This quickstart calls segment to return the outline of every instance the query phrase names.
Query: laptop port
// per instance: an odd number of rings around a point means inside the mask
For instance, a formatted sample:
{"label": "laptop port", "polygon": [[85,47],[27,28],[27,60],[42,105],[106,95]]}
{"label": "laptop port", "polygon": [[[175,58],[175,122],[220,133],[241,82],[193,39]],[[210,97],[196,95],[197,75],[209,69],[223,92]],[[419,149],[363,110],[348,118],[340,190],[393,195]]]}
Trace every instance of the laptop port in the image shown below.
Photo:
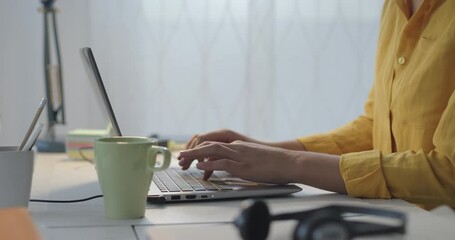
{"label": "laptop port", "polygon": [[201,195],[201,198],[205,199],[209,197],[206,195]]}
{"label": "laptop port", "polygon": [[181,198],[181,196],[177,195],[173,195],[175,196],[171,196],[171,200],[180,200]]}
{"label": "laptop port", "polygon": [[185,195],[186,199],[196,199],[196,195],[186,195],[186,197]]}

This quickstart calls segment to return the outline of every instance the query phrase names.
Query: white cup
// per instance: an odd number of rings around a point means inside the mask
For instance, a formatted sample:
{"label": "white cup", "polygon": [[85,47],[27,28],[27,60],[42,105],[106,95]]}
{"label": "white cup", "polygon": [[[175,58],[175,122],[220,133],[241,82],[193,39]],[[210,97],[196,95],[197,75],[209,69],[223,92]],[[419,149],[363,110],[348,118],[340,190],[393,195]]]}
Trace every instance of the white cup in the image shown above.
{"label": "white cup", "polygon": [[17,151],[17,147],[0,147],[0,208],[13,207],[28,207],[30,196],[33,171],[34,161],[34,151]]}

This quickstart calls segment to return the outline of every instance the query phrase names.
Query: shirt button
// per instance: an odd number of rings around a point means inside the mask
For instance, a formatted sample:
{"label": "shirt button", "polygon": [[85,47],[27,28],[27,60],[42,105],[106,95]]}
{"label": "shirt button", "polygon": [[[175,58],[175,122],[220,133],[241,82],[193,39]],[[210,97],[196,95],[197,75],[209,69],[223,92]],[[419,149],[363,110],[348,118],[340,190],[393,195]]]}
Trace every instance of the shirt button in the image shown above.
{"label": "shirt button", "polygon": [[403,57],[399,57],[398,60],[398,64],[403,65],[406,61],[407,60]]}

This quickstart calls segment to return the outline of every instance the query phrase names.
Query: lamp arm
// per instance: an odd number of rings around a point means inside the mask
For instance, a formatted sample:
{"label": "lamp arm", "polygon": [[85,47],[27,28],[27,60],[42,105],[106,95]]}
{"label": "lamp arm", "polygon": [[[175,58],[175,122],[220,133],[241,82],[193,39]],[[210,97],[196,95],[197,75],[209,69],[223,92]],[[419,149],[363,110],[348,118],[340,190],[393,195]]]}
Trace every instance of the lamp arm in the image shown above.
{"label": "lamp arm", "polygon": [[[65,120],[63,94],[63,89],[62,66],[60,49],[60,45],[57,32],[57,22],[56,15],[57,11],[53,6],[55,0],[39,0],[42,4],[42,8],[37,9],[43,13],[44,35],[44,60],[44,76],[46,96],[48,100],[47,109],[47,126],[46,136],[42,139],[37,140],[36,145],[39,152],[66,152],[65,142],[57,138],[55,126],[58,124],[65,124]],[[52,55],[56,55],[56,61],[53,62]]]}
{"label": "lamp arm", "polygon": [[65,125],[65,111],[64,107],[63,88],[62,67],[61,60],[60,47],[58,38],[57,25],[55,10],[53,10],[52,13],[53,24],[54,40],[56,48],[57,62],[57,77],[58,77],[57,81],[57,85],[59,101],[60,105],[57,109],[56,111],[61,113],[61,123]]}
{"label": "lamp arm", "polygon": [[55,123],[55,121],[53,115],[53,105],[51,89],[51,80],[50,82],[51,74],[50,57],[49,44],[50,46],[48,35],[49,37],[48,21],[48,17],[47,15],[48,9],[44,8],[43,10],[44,22],[44,54],[43,52],[44,60],[44,68],[46,95],[47,99],[49,100],[47,106],[47,108],[48,128],[51,129]]}
{"label": "lamp arm", "polygon": [[[56,13],[57,11],[53,6],[54,0],[40,0],[43,5],[42,11],[44,18],[44,71],[46,96],[48,100],[47,108],[48,128],[47,135],[54,139],[55,131],[54,129],[56,124],[66,124],[63,91],[62,62],[61,57],[60,44],[58,37]],[[55,47],[56,65],[52,65],[51,46],[51,42]],[[52,23],[48,22],[52,20]]]}

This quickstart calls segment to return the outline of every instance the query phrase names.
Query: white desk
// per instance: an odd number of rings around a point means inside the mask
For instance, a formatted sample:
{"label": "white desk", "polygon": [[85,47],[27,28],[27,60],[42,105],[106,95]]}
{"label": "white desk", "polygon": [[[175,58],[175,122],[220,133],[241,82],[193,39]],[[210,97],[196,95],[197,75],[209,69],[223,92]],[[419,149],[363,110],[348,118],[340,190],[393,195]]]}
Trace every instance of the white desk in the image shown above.
{"label": "white desk", "polygon": [[[177,203],[157,205],[153,204],[148,205],[145,218],[133,220],[112,220],[104,217],[103,199],[99,198],[90,201],[78,203],[30,203],[29,210],[38,228],[44,239],[193,239],[239,239],[236,229],[229,223],[239,212],[240,200],[199,202],[195,203]],[[363,206],[372,206],[399,210],[407,213],[409,218],[408,233],[404,236],[393,236],[394,239],[429,239],[437,236],[437,239],[452,239],[455,234],[455,219],[448,217],[440,217],[400,200],[369,200],[353,198],[320,190],[302,185],[303,191],[290,197],[267,199],[272,214],[283,212],[308,209],[332,203],[343,204],[353,204]],[[55,200],[78,199],[101,194],[94,165],[86,161],[67,160],[63,154],[38,154],[35,164],[31,198],[38,199],[51,199]],[[289,239],[292,233],[293,224],[288,222],[273,224],[269,239]]]}

